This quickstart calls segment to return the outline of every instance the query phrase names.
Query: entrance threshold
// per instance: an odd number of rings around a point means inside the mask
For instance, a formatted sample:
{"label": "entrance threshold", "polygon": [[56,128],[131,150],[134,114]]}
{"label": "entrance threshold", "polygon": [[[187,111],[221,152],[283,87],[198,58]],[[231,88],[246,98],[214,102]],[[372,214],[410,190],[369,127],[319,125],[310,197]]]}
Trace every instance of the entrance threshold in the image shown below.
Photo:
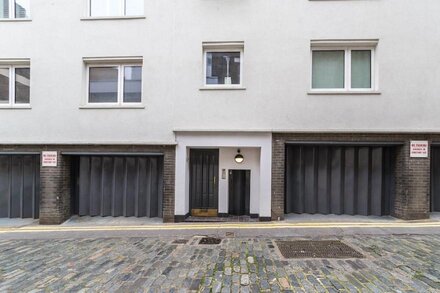
{"label": "entrance threshold", "polygon": [[199,223],[203,223],[210,222],[208,223],[223,222],[231,223],[250,222],[259,222],[259,218],[252,218],[249,216],[236,216],[216,217],[198,217],[190,216],[184,220],[186,221],[184,222]]}

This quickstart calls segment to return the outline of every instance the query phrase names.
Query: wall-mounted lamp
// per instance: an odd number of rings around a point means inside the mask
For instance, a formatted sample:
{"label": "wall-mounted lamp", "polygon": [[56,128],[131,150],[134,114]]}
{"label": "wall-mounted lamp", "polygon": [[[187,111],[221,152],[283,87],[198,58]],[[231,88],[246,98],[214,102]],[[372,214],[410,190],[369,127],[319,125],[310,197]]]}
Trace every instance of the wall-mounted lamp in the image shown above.
{"label": "wall-mounted lamp", "polygon": [[241,150],[239,149],[237,150],[238,154],[235,157],[235,162],[239,164],[243,163],[244,159],[244,156],[241,154]]}

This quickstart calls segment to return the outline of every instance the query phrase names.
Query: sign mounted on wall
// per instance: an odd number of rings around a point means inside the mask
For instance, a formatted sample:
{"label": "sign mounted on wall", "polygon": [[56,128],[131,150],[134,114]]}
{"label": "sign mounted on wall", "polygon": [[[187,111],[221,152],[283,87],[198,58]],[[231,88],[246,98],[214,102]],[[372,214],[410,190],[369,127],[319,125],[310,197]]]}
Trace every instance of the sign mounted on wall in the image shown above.
{"label": "sign mounted on wall", "polygon": [[410,157],[413,158],[428,158],[429,150],[429,142],[427,141],[411,141],[410,144]]}
{"label": "sign mounted on wall", "polygon": [[58,155],[56,151],[43,151],[42,154],[42,167],[57,167],[57,157]]}

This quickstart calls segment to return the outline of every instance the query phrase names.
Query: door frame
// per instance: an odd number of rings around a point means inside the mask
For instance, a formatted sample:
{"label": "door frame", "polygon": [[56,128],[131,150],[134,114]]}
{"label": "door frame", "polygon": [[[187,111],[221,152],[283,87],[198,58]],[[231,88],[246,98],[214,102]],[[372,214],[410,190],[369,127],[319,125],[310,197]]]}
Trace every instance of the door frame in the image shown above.
{"label": "door frame", "polygon": [[[220,150],[217,148],[191,148],[189,151],[189,199],[190,215],[198,217],[218,217],[219,199],[219,160]],[[213,181],[214,203],[213,207],[203,208],[205,207],[194,207],[193,200],[194,195],[193,188],[194,188],[193,183],[194,176],[196,176],[193,172],[192,166],[195,155],[196,152],[201,153],[212,153],[214,156]]]}

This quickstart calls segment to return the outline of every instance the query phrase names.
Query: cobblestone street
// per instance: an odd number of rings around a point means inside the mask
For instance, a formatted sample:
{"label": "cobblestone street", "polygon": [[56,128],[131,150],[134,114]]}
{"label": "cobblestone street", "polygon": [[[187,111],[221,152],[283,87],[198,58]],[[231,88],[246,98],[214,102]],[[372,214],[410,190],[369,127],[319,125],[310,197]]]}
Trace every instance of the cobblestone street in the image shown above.
{"label": "cobblestone street", "polygon": [[189,238],[187,244],[173,244],[175,238],[159,238],[64,239],[60,240],[0,240],[0,292],[70,292],[74,291],[93,292],[214,292],[360,292],[440,292],[440,235],[414,236],[393,236],[348,236],[339,239],[363,254],[366,258],[358,259],[304,259],[286,260],[282,258],[277,249],[275,239],[263,238],[223,238],[221,245],[199,245],[199,238]]}

